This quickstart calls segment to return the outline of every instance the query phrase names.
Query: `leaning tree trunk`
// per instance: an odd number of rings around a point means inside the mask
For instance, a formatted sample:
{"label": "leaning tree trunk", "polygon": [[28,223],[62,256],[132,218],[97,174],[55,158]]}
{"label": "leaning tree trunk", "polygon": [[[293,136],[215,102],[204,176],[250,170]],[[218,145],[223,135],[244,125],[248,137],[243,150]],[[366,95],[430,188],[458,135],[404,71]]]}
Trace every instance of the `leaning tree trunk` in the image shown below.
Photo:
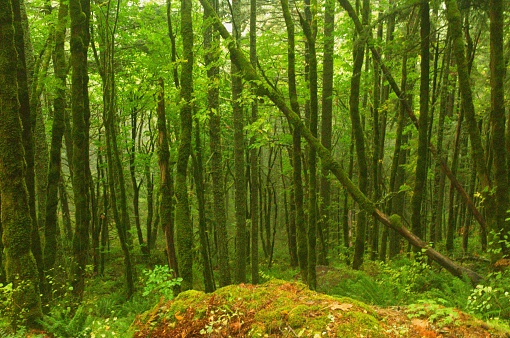
{"label": "leaning tree trunk", "polygon": [[[267,96],[279,109],[283,113],[294,128],[298,128],[310,146],[316,148],[318,155],[328,168],[338,180],[349,192],[353,198],[365,212],[371,214],[379,221],[386,226],[390,227],[395,230],[413,245],[419,247],[423,253],[442,266],[454,275],[460,277],[467,276],[475,286],[482,279],[478,274],[464,267],[458,265],[432,248],[402,225],[400,217],[396,215],[388,216],[376,208],[375,203],[368,198],[349,178],[347,174],[342,170],[342,166],[335,159],[329,150],[324,147],[317,138],[313,136],[309,129],[305,127],[300,117],[288,106],[284,97],[270,86],[263,84],[262,80],[256,73],[244,54],[232,41],[231,35],[226,29],[217,15],[214,15],[214,25],[224,39],[229,42],[228,46],[232,59],[242,71],[245,80],[260,83],[257,93],[260,95]],[[201,0],[201,4],[213,14],[213,10],[208,0]]]}

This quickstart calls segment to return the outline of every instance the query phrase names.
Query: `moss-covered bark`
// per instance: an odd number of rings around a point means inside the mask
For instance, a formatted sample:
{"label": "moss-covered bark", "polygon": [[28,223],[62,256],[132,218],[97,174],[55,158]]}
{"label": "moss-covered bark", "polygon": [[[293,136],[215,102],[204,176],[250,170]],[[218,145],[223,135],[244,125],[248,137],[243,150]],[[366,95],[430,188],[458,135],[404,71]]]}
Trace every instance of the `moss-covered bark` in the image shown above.
{"label": "moss-covered bark", "polygon": [[[215,229],[218,254],[219,272],[219,286],[225,286],[231,284],[231,277],[229,263],[228,236],[226,226],[226,215],[225,199],[222,151],[221,124],[221,118],[219,110],[219,69],[218,65],[219,53],[219,36],[214,30],[212,26],[208,26],[204,34],[205,62],[207,70],[207,75],[209,82],[207,90],[207,100],[209,115],[209,146],[211,154],[210,165],[210,169],[212,182],[213,202],[213,210],[215,222]],[[204,9],[204,19],[207,20],[214,14]],[[217,1],[212,1],[214,8],[217,8]]]}
{"label": "moss-covered bark", "polygon": [[[490,0],[490,43],[491,51],[490,55],[491,77],[491,109],[492,149],[494,153],[495,179],[496,223],[501,229],[502,236],[510,234],[510,222],[506,221],[507,215],[507,211],[510,205],[509,196],[509,184],[508,156],[506,146],[505,123],[505,97],[504,92],[505,88],[504,83],[506,68],[504,60],[503,45],[503,26],[504,22],[503,15],[503,3],[499,0]],[[505,240],[501,242],[504,254],[510,254],[510,248]]]}
{"label": "moss-covered bark", "polygon": [[0,184],[1,206],[2,240],[4,248],[6,276],[7,282],[13,282],[12,306],[12,319],[15,326],[19,324],[35,327],[42,316],[37,266],[31,250],[32,223],[28,202],[28,193],[24,176],[26,168],[23,156],[22,129],[20,118],[20,105],[18,99],[17,70],[17,54],[14,42],[13,9],[10,0],[0,0],[0,7],[0,70]]}
{"label": "moss-covered bark", "polygon": [[70,42],[71,52],[72,85],[71,100],[72,124],[72,139],[73,187],[75,206],[75,217],[76,221],[73,243],[74,266],[73,271],[73,293],[78,299],[82,297],[85,285],[85,269],[87,262],[89,243],[90,206],[89,171],[89,121],[90,115],[88,93],[88,78],[87,55],[89,40],[89,34],[90,0],[70,0],[69,4],[71,24],[71,38]]}
{"label": "moss-covered bark", "polygon": [[[333,79],[334,69],[333,65],[334,47],[334,26],[335,6],[336,0],[328,0],[325,2],[324,25],[324,47],[323,65],[322,84],[323,88],[322,93],[321,139],[322,144],[328,149],[331,149],[332,143],[333,93]],[[320,181],[320,194],[321,198],[319,222],[318,226],[323,230],[319,232],[319,237],[320,250],[318,256],[318,264],[327,265],[330,215],[331,193],[331,182],[328,176],[328,171],[322,166]]]}
{"label": "moss-covered bark", "polygon": [[181,34],[183,42],[183,58],[184,62],[181,69],[180,116],[180,131],[178,153],[176,168],[176,176],[175,195],[177,200],[175,217],[177,253],[179,269],[179,274],[183,279],[181,286],[182,290],[187,290],[193,288],[193,275],[192,271],[193,263],[193,255],[192,251],[193,241],[193,225],[190,216],[187,181],[187,170],[189,157],[191,153],[192,119],[193,73],[193,40],[192,13],[192,0],[181,0]]}
{"label": "moss-covered bark", "polygon": [[160,78],[159,83],[160,88],[158,96],[157,118],[158,138],[158,163],[160,171],[159,204],[159,214],[162,227],[165,235],[166,251],[169,268],[173,270],[175,275],[179,273],[174,240],[174,223],[173,202],[174,189],[172,172],[170,166],[170,158],[169,145],[166,125],[164,80]]}
{"label": "moss-covered bark", "polygon": [[430,42],[430,21],[428,0],[422,1],[420,10],[421,16],[420,27],[421,47],[420,78],[420,109],[417,160],[415,174],[415,183],[413,191],[413,195],[411,201],[412,213],[411,220],[413,233],[422,238],[424,234],[421,218],[421,208],[423,199],[425,195],[428,168],[427,163],[428,135],[429,94],[429,88],[430,54],[429,48]]}
{"label": "moss-covered bark", "polygon": [[[259,284],[259,205],[258,201],[259,179],[259,151],[254,145],[257,141],[254,135],[249,142],[253,146],[250,152],[250,207],[251,229],[251,244],[250,242],[251,251],[250,255],[251,261],[251,280],[252,284]],[[256,68],[257,62],[257,0],[250,0],[250,61],[253,67]],[[252,111],[251,122],[254,123],[258,120],[258,103],[255,99],[250,110]],[[256,92],[256,85],[252,85],[253,91]]]}
{"label": "moss-covered bark", "polygon": [[[292,138],[293,142],[292,149],[293,179],[294,205],[297,247],[297,254],[302,280],[307,281],[308,249],[303,202],[302,163],[301,140],[301,130],[292,126]],[[296,82],[295,55],[295,29],[293,20],[290,12],[288,0],[281,0],[282,8],[287,30],[288,43],[287,47],[288,67],[289,98],[291,108],[296,115],[300,117],[300,107],[298,100]]]}
{"label": "moss-covered bark", "polygon": [[58,198],[58,188],[60,179],[61,167],[61,155],[62,141],[65,129],[64,119],[66,106],[66,68],[65,51],[64,47],[68,13],[68,6],[66,1],[61,0],[59,5],[58,22],[55,33],[55,46],[53,56],[53,61],[55,77],[57,84],[55,97],[53,101],[54,113],[52,127],[47,185],[46,196],[46,210],[45,214],[46,218],[44,231],[45,235],[45,261],[44,268],[49,274],[55,262],[57,251],[58,220],[57,216]]}
{"label": "moss-covered bark", "polygon": [[[241,94],[243,89],[242,74],[231,55],[232,103],[232,108],[234,136],[234,172],[235,180],[234,184],[235,190],[235,216],[236,228],[235,279],[236,283],[246,283],[246,265],[247,249],[248,245],[246,229],[247,192],[246,177],[245,145],[244,128],[244,108],[241,99]],[[240,0],[232,0],[234,30],[233,35],[237,45],[241,38],[241,4]]]}
{"label": "moss-covered bark", "polygon": [[[368,166],[365,146],[364,133],[359,110],[360,89],[361,79],[361,71],[363,63],[365,46],[365,41],[358,40],[354,48],[354,61],[350,87],[349,110],[353,133],[355,140],[356,153],[359,172],[358,178],[360,190],[364,194],[368,194]],[[361,210],[357,220],[356,235],[354,247],[353,268],[358,270],[362,264],[365,250],[365,240],[367,224],[367,219],[365,211]],[[363,3],[363,23],[368,25],[369,2],[365,0]]]}

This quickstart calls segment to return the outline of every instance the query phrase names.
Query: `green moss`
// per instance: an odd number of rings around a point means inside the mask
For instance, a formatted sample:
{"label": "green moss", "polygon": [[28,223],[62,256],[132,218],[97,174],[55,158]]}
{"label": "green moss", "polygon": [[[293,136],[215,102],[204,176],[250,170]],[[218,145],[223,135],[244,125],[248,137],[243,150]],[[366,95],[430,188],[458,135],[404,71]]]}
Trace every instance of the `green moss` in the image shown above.
{"label": "green moss", "polygon": [[357,333],[356,336],[362,336],[375,338],[378,337],[386,337],[377,319],[371,315],[367,313],[361,312],[348,312],[340,318],[342,324],[337,326],[335,332],[337,336],[352,336],[353,331]]}

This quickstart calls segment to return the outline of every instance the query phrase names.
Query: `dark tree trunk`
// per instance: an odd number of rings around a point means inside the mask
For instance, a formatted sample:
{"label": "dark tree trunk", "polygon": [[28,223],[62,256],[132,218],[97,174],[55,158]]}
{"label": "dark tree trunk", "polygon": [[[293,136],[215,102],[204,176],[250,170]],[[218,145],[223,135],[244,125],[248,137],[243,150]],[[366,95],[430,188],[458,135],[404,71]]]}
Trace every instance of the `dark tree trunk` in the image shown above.
{"label": "dark tree trunk", "polygon": [[181,286],[183,291],[193,288],[193,275],[192,271],[193,263],[193,255],[192,251],[193,241],[193,223],[191,222],[187,182],[187,172],[188,162],[191,152],[192,120],[193,76],[193,38],[192,15],[192,0],[181,0],[181,33],[183,44],[183,60],[187,60],[182,64],[181,73],[181,84],[180,97],[181,101],[180,116],[180,131],[176,170],[176,183],[175,187],[176,205],[175,223],[176,229],[176,234],[177,254],[179,269],[179,274],[183,279]]}
{"label": "dark tree trunk", "polygon": [[87,55],[89,40],[90,0],[69,0],[71,24],[71,58],[72,80],[71,106],[72,116],[72,141],[73,185],[75,208],[75,231],[73,241],[74,266],[73,271],[74,278],[73,285],[73,293],[81,301],[85,286],[85,270],[88,259],[90,215],[89,162],[89,121],[90,117],[88,91],[88,74]]}
{"label": "dark tree trunk", "polygon": [[[324,48],[323,65],[322,84],[323,88],[322,92],[321,141],[326,148],[331,150],[332,142],[333,93],[333,77],[334,36],[334,20],[336,0],[327,0],[325,4],[324,25]],[[322,265],[327,265],[328,261],[328,249],[330,237],[329,234],[331,206],[331,182],[328,176],[328,171],[321,167],[320,191],[321,197],[319,220],[320,218],[319,226],[322,230],[317,233],[321,235],[319,239],[320,249],[318,257],[318,263]]]}
{"label": "dark tree trunk", "polygon": [[177,259],[174,240],[173,195],[174,195],[172,171],[170,165],[170,155],[168,137],[166,125],[165,102],[165,95],[163,78],[159,80],[160,90],[158,96],[157,117],[158,123],[158,161],[160,172],[159,205],[159,212],[161,224],[165,235],[166,251],[169,269],[172,269],[175,277],[179,274],[178,264]]}
{"label": "dark tree trunk", "polygon": [[[234,133],[234,147],[235,197],[236,246],[236,250],[235,279],[236,283],[246,283],[246,278],[247,236],[246,231],[246,219],[247,199],[246,174],[244,126],[244,116],[243,107],[240,99],[243,88],[241,74],[234,62],[232,62],[231,67],[232,91],[232,105]],[[239,43],[241,35],[241,13],[240,0],[234,0],[232,3],[233,11],[234,39]]]}
{"label": "dark tree trunk", "polygon": [[[221,119],[219,111],[219,90],[218,86],[219,78],[219,68],[217,64],[219,47],[219,38],[217,33],[209,26],[206,30],[204,37],[205,61],[209,82],[207,98],[208,98],[209,122],[209,146],[211,153],[211,172],[213,196],[213,206],[215,222],[215,233],[217,237],[218,247],[219,275],[219,283],[220,287],[231,284],[231,279],[229,263],[228,242],[228,236],[226,226],[226,219],[227,215],[225,203],[225,196],[222,153],[221,124]],[[206,20],[214,14],[204,9],[204,17]],[[213,1],[214,8],[217,9],[217,1]]]}
{"label": "dark tree trunk", "polygon": [[[504,93],[505,89],[504,83],[506,68],[504,61],[503,48],[504,4],[499,0],[490,0],[490,43],[491,51],[490,55],[491,77],[491,114],[490,116],[492,136],[492,149],[494,158],[495,176],[495,192],[496,212],[495,219],[499,229],[495,230],[501,233],[501,237],[510,234],[510,222],[506,221],[510,202],[509,199],[509,175],[505,134],[505,97]],[[501,241],[503,254],[508,255],[510,251],[507,241]]]}
{"label": "dark tree trunk", "polygon": [[420,74],[420,108],[419,125],[418,142],[417,159],[414,190],[411,202],[412,214],[411,218],[412,230],[414,234],[422,239],[425,233],[421,219],[422,215],[422,202],[425,196],[428,166],[427,163],[428,133],[429,95],[430,50],[429,52],[430,40],[430,21],[428,0],[423,0],[420,7],[420,14],[421,18],[420,23],[421,51]]}
{"label": "dark tree trunk", "polygon": [[[295,208],[295,216],[298,260],[300,269],[301,277],[303,281],[307,281],[308,252],[303,200],[302,163],[301,138],[301,133],[299,129],[292,126],[292,136],[293,141],[292,152],[293,174],[293,185]],[[300,107],[298,101],[296,82],[295,55],[295,29],[293,20],[290,13],[288,0],[281,0],[282,7],[287,29],[288,44],[287,48],[288,56],[288,78],[290,105],[293,112],[300,116]]]}
{"label": "dark tree trunk", "polygon": [[195,150],[192,154],[193,166],[193,173],[198,204],[199,222],[200,253],[202,258],[205,292],[215,292],[215,286],[209,250],[208,230],[206,218],[205,187],[203,171],[202,149],[200,133],[200,123],[199,119],[195,118],[195,126],[194,130],[195,140]]}
{"label": "dark tree trunk", "polygon": [[[257,140],[254,135],[250,141],[252,148],[250,151],[250,207],[251,229],[251,251],[250,255],[251,259],[251,280],[252,284],[259,284],[259,240],[258,242],[259,219],[258,188],[259,190],[258,174],[260,169],[259,166],[259,159],[258,155],[259,151],[254,145]],[[257,0],[250,0],[250,62],[255,70],[257,67]],[[256,100],[253,101],[251,109],[252,111],[251,122],[254,123],[258,120],[258,104]],[[256,90],[255,85],[253,90]]]}
{"label": "dark tree trunk", "polygon": [[15,41],[15,31],[13,19],[13,7],[10,0],[0,0],[0,61],[0,74],[4,74],[0,78],[0,173],[1,219],[3,250],[5,263],[6,281],[13,284],[12,302],[16,310],[11,313],[11,322],[15,329],[19,324],[31,328],[40,326],[38,321],[42,319],[42,314],[37,265],[33,255],[31,241],[34,229],[30,215],[29,198],[25,181],[25,172],[26,168],[23,149],[22,128],[20,121],[20,105],[18,99],[17,66],[18,62]]}

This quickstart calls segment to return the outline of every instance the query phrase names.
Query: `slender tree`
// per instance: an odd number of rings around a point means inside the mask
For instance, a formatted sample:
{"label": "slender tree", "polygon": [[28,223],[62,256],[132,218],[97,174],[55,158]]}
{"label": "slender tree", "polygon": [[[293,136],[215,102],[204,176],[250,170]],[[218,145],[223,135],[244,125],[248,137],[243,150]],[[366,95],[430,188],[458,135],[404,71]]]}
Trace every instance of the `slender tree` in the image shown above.
{"label": "slender tree", "polygon": [[[224,183],[222,152],[221,123],[221,119],[219,107],[219,68],[218,64],[219,56],[219,36],[213,29],[209,21],[212,14],[205,8],[204,13],[205,20],[208,25],[204,33],[205,61],[207,69],[208,84],[207,95],[207,102],[209,113],[209,146],[211,153],[210,168],[211,172],[213,196],[213,210],[215,222],[215,228],[218,244],[219,278],[219,286],[225,286],[231,284],[231,279],[229,263],[228,236],[226,226],[226,213]],[[217,1],[211,2],[216,10],[218,6]]]}
{"label": "slender tree", "polygon": [[181,35],[183,43],[183,58],[184,62],[181,69],[180,112],[180,133],[177,160],[175,192],[176,200],[176,209],[175,218],[176,234],[177,254],[179,269],[179,274],[183,279],[181,286],[182,290],[187,290],[193,288],[193,275],[192,271],[193,263],[192,247],[193,241],[193,226],[190,215],[187,182],[187,172],[188,162],[191,152],[192,116],[193,76],[193,62],[194,58],[193,51],[192,0],[181,0]]}
{"label": "slender tree", "polygon": [[[245,148],[244,125],[244,116],[243,105],[241,101],[241,95],[243,88],[241,73],[238,69],[236,64],[232,61],[231,69],[232,89],[232,105],[234,133],[234,149],[235,201],[236,239],[236,251],[235,280],[238,284],[246,282],[246,268],[247,246],[246,220],[247,198]],[[233,32],[236,42],[239,43],[241,36],[241,4],[240,0],[234,0],[232,3],[232,11],[234,28]]]}
{"label": "slender tree", "polygon": [[428,126],[429,100],[429,89],[430,53],[429,49],[430,43],[430,21],[428,0],[422,0],[420,8],[421,17],[420,24],[421,50],[420,75],[420,108],[417,158],[415,180],[415,184],[411,201],[412,212],[412,216],[411,220],[413,233],[422,238],[425,233],[422,224],[422,202],[425,195],[427,176],[427,170]]}

